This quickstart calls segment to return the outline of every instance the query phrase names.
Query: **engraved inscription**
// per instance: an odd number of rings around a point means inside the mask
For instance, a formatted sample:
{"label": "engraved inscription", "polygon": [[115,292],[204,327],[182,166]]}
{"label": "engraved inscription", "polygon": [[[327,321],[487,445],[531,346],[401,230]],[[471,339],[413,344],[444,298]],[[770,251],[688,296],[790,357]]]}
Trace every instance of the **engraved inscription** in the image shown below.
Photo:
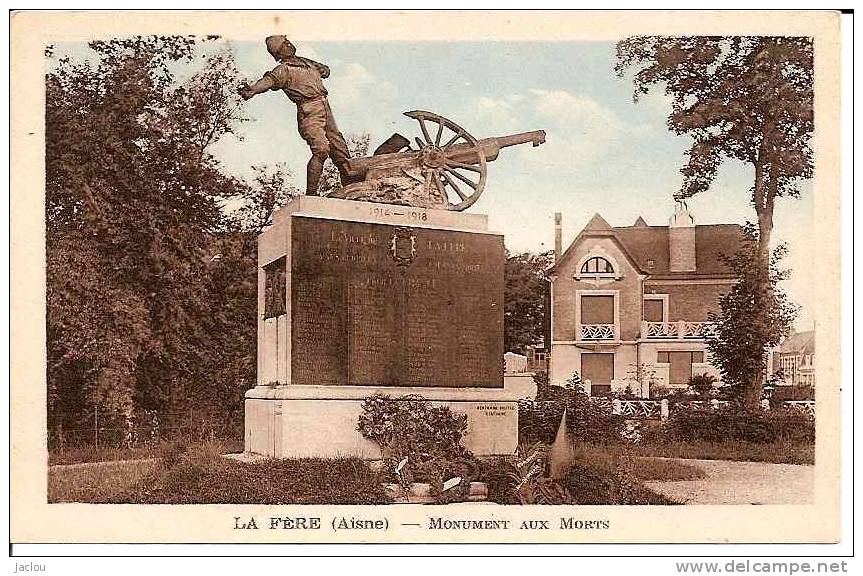
{"label": "engraved inscription", "polygon": [[480,404],[475,407],[475,410],[482,413],[485,417],[505,417],[508,413],[516,412],[516,407],[511,404]]}
{"label": "engraved inscription", "polygon": [[[406,229],[393,225],[340,221],[294,216],[292,222],[292,382],[298,384],[328,384],[386,386],[502,387],[502,308],[504,251],[501,237],[495,235],[420,228]],[[393,259],[392,248],[394,234],[412,247],[410,258]],[[408,249],[398,251],[399,256],[407,256]]]}
{"label": "engraved inscription", "polygon": [[427,386],[444,385],[451,381],[451,372],[455,358],[450,347],[452,325],[456,320],[451,313],[452,308],[448,304],[447,294],[435,289],[437,283],[432,279],[428,282],[418,283],[408,290],[407,333],[406,341],[408,362],[408,384],[412,386]]}
{"label": "engraved inscription", "polygon": [[348,322],[348,353],[349,383],[355,385],[382,385],[393,384],[398,380],[396,359],[392,353],[395,336],[395,307],[389,304],[395,289],[393,284],[372,276],[352,278],[349,284],[349,294],[347,302]]}
{"label": "engraved inscription", "polygon": [[293,383],[328,385],[344,384],[344,359],[346,346],[343,338],[334,338],[333,335],[345,333],[345,308],[343,304],[343,293],[341,279],[330,276],[294,276],[292,308],[303,312],[294,314],[291,334],[292,378]]}
{"label": "engraved inscription", "polygon": [[428,220],[428,214],[423,210],[410,207],[402,207],[396,208],[376,206],[370,208],[371,216],[380,218],[384,217],[409,218],[407,219],[420,222],[424,222]]}

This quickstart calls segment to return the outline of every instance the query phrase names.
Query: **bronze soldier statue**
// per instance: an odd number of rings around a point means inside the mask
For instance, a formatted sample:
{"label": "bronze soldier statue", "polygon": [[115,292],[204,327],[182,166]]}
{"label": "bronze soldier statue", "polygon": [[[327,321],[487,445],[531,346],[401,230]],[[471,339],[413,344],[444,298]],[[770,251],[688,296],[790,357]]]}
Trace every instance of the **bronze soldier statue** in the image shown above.
{"label": "bronze soldier statue", "polygon": [[300,135],[310,147],[312,154],[307,166],[307,182],[306,195],[317,195],[325,158],[330,157],[337,168],[343,185],[348,184],[347,166],[350,156],[345,140],[337,126],[327,99],[327,92],[321,79],[329,77],[330,71],[326,65],[296,55],[296,48],[284,35],[268,36],[265,41],[268,52],[280,63],[251,86],[243,85],[238,92],[246,100],[270,90],[282,90],[297,107],[297,122]]}

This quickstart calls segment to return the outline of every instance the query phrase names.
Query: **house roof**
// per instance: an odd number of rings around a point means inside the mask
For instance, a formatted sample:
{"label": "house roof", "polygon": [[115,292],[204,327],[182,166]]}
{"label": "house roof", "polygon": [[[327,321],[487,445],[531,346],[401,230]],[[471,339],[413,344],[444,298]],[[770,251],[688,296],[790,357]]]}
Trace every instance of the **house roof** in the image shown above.
{"label": "house roof", "polygon": [[809,331],[797,332],[788,336],[782,343],[780,347],[780,353],[787,354],[815,354],[815,337],[814,330]]}
{"label": "house roof", "polygon": [[696,270],[692,272],[672,272],[669,268],[669,228],[665,226],[634,226],[613,228],[615,234],[635,260],[641,270],[653,276],[699,275],[710,276],[729,276],[731,272],[722,258],[722,254],[733,255],[742,236],[742,227],[735,224],[695,225],[696,261]]}
{"label": "house roof", "polygon": [[736,224],[695,225],[696,257],[696,270],[692,272],[672,272],[669,268],[669,226],[647,226],[641,217],[633,226],[611,227],[599,214],[595,214],[582,231],[560,258],[560,262],[565,261],[582,238],[597,236],[612,236],[640,271],[654,278],[689,278],[694,276],[732,278],[733,274],[722,259],[722,254],[733,255],[743,236],[743,227]]}
{"label": "house roof", "polygon": [[595,213],[585,227],[584,230],[609,230],[612,228],[608,222],[599,214]]}

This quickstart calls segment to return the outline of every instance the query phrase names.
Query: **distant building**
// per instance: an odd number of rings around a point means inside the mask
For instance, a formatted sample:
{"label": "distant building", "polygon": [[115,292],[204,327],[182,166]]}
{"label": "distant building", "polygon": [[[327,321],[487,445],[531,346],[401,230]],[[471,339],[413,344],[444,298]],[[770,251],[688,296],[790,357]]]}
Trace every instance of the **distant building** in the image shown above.
{"label": "distant building", "polygon": [[538,345],[534,346],[529,346],[526,351],[527,361],[527,369],[532,372],[547,371],[548,367],[548,354],[544,345]]}
{"label": "distant building", "polygon": [[528,371],[528,360],[527,356],[518,354],[511,352],[506,352],[504,355],[504,373],[506,374],[523,373]]}
{"label": "distant building", "polygon": [[815,334],[813,330],[791,334],[781,343],[778,350],[774,352],[773,371],[782,371],[782,380],[778,383],[790,386],[815,386],[815,370],[814,366],[815,350]]}
{"label": "distant building", "polygon": [[[712,327],[708,320],[708,312],[718,311],[718,299],[736,280],[720,256],[734,252],[742,237],[742,227],[736,224],[696,225],[686,207],[679,203],[668,226],[649,226],[640,216],[632,226],[612,227],[597,213],[549,270],[551,282],[551,334],[550,383],[560,385],[578,371],[590,394],[599,395],[629,389],[637,395],[645,397],[659,388],[684,388],[692,376],[699,373],[719,374],[708,362],[705,335]],[[556,221],[557,235],[561,228]]]}

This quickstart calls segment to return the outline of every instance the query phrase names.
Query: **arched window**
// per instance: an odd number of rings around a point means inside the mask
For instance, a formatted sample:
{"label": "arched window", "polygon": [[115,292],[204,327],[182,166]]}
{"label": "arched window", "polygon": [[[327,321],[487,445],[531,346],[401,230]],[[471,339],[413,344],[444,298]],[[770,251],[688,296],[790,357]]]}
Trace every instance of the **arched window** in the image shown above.
{"label": "arched window", "polygon": [[580,273],[582,274],[599,275],[607,274],[614,275],[614,269],[611,263],[605,258],[598,256],[594,256],[585,261],[582,266]]}

